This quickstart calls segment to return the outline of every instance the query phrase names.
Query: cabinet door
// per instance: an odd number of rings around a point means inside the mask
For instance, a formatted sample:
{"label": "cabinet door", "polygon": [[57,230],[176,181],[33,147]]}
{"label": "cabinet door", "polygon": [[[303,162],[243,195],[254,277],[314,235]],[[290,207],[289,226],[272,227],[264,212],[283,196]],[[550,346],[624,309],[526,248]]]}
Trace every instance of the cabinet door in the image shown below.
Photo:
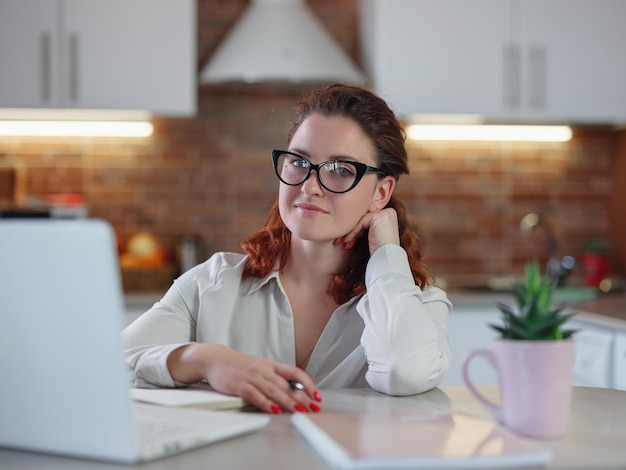
{"label": "cabinet door", "polygon": [[[455,302],[455,308],[449,319],[449,328],[448,333],[451,352],[451,361],[449,369],[440,386],[464,385],[462,377],[462,365],[469,352],[481,348],[492,350],[493,342],[498,335],[496,331],[488,325],[493,324],[501,324],[499,311],[493,304],[475,305],[465,305]],[[476,385],[492,385],[498,383],[497,371],[492,366],[482,359],[476,359],[470,364],[469,372],[472,382]]]}
{"label": "cabinet door", "polygon": [[622,331],[623,332],[616,333],[613,354],[613,388],[622,390],[626,390],[626,332]]}
{"label": "cabinet door", "polygon": [[59,98],[56,92],[58,88],[57,48],[58,35],[56,30],[57,14],[57,2],[50,0],[1,0],[0,5],[0,107],[37,107],[60,106]]}
{"label": "cabinet door", "polygon": [[65,0],[65,48],[67,52],[65,65],[66,85],[62,92],[69,107],[90,108],[139,108],[167,114],[193,114],[196,108],[195,3],[191,0]]}
{"label": "cabinet door", "polygon": [[510,115],[510,106],[516,50],[511,42],[511,2],[502,0],[394,0],[370,0],[363,3],[362,32],[364,55],[376,91],[391,104],[395,111],[401,115],[439,113],[485,114],[495,116]]}
{"label": "cabinet door", "polygon": [[611,388],[613,380],[612,359],[612,352],[614,337],[613,332],[608,329],[595,326],[589,323],[578,321],[572,321],[571,327],[578,330],[573,337],[576,345],[573,385],[607,388]]}
{"label": "cabinet door", "polygon": [[626,42],[626,2],[618,0],[524,0],[519,3],[521,39],[524,69],[522,79],[524,94],[521,114],[525,116],[588,122],[623,121],[626,117],[626,56],[622,48]]}

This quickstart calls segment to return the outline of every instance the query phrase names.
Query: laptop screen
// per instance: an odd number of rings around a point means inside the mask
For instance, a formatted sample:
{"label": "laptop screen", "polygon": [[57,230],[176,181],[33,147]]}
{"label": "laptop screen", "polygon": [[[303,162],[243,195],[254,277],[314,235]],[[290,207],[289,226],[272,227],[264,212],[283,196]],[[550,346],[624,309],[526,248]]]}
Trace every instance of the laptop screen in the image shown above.
{"label": "laptop screen", "polygon": [[82,446],[87,449],[104,436],[115,436],[121,442],[133,443],[127,378],[120,332],[123,327],[123,298],[114,232],[106,221],[91,219],[69,220],[44,219],[0,219],[0,296],[2,303],[0,314],[0,374],[2,378],[2,399],[0,403],[0,445],[57,451]]}

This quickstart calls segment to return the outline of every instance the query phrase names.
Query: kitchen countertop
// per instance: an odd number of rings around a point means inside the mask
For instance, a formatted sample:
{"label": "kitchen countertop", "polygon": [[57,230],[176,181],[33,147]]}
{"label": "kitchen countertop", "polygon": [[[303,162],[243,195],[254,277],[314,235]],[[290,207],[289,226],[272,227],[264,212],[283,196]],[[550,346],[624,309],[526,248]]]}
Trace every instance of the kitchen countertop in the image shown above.
{"label": "kitchen countertop", "polygon": [[[601,294],[597,298],[573,304],[569,308],[580,313],[583,318],[588,318],[596,322],[605,324],[610,327],[619,325],[623,328],[626,321],[626,292]],[[512,303],[514,299],[511,292],[487,292],[475,289],[451,290],[448,294],[451,301],[457,307],[467,307],[488,305],[494,307],[499,303]],[[139,293],[126,293],[125,300],[127,307],[134,308],[149,308],[162,297],[163,292],[143,292]]]}
{"label": "kitchen countertop", "polygon": [[124,295],[124,300],[127,307],[141,307],[145,306],[150,307],[156,302],[160,300],[163,296],[165,292],[148,291],[144,292],[126,292]]}
{"label": "kitchen countertop", "polygon": [[[626,292],[615,292],[617,293],[600,294],[594,299],[571,303],[566,303],[566,308],[576,312],[581,320],[588,320],[609,327],[613,327],[626,328]],[[495,291],[491,292],[475,289],[458,289],[448,293],[449,298],[455,307],[474,307],[487,306],[496,307],[497,303],[512,304],[514,300],[511,292],[503,292]]]}
{"label": "kitchen countertop", "polygon": [[617,321],[622,325],[626,320],[626,293],[613,293],[609,294],[602,294],[595,299],[584,301],[571,307],[585,315],[591,316],[595,319],[600,319],[605,322],[610,326]]}

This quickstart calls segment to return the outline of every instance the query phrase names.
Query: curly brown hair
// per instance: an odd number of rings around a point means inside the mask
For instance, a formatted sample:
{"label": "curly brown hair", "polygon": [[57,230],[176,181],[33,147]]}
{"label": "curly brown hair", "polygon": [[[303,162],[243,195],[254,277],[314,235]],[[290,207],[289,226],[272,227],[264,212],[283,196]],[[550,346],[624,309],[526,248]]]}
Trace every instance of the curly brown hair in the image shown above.
{"label": "curly brown hair", "polygon": [[[288,131],[288,143],[304,120],[312,114],[346,117],[357,123],[374,144],[377,167],[397,179],[402,174],[408,174],[407,154],[404,146],[405,134],[394,114],[384,100],[364,88],[335,84],[314,91],[295,107],[296,117]],[[265,277],[278,265],[280,270],[284,268],[290,248],[291,234],[281,219],[277,200],[269,212],[263,230],[252,235],[242,242],[242,247],[249,256],[243,272],[244,277]],[[343,304],[353,297],[365,292],[365,270],[370,256],[366,232],[356,242],[349,254],[349,258],[343,271],[336,274],[329,290],[337,303]],[[423,259],[423,244],[414,225],[409,221],[404,204],[393,195],[386,206],[394,209],[398,216],[400,243],[406,252],[415,283],[422,288],[433,281]]]}

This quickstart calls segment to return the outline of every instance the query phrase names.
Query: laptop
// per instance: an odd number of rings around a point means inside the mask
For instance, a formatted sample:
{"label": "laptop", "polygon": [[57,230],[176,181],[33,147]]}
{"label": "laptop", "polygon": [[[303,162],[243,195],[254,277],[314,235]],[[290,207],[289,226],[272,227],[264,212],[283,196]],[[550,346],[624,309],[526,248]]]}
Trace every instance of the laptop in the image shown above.
{"label": "laptop", "polygon": [[124,360],[121,333],[124,323],[123,295],[114,232],[109,223],[96,219],[61,220],[57,219],[2,219],[0,223],[0,430],[0,447],[125,463],[151,460],[255,431],[269,423],[269,416],[258,413],[243,413],[174,408],[133,402],[130,397],[127,367]]}

